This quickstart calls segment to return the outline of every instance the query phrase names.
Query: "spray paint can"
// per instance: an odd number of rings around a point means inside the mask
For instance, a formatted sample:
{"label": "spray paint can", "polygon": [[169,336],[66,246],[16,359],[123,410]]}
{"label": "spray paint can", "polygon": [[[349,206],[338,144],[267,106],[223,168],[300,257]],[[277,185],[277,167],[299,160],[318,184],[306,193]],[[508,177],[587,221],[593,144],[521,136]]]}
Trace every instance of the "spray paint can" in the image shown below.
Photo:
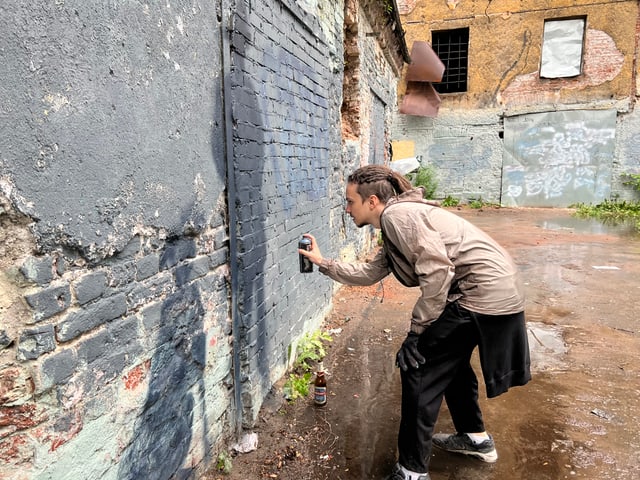
{"label": "spray paint can", "polygon": [[[300,273],[308,273],[313,272],[313,263],[305,256],[300,253],[299,252]],[[311,250],[311,240],[306,237],[302,237],[299,241],[298,248],[309,251]]]}

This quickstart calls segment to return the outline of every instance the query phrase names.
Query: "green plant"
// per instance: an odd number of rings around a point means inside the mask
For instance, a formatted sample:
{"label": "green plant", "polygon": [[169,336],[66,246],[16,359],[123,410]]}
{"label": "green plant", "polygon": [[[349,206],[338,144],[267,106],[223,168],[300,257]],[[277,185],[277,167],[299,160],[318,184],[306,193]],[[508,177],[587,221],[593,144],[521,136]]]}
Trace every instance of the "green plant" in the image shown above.
{"label": "green plant", "polygon": [[481,198],[477,199],[470,199],[469,202],[469,207],[474,209],[478,209],[482,208],[484,204]]}
{"label": "green plant", "polygon": [[311,371],[312,366],[309,365],[309,361],[319,361],[326,355],[326,351],[324,347],[324,342],[332,342],[332,337],[328,334],[319,330],[318,330],[310,334],[308,333],[304,335],[298,344],[296,362],[295,360],[294,368],[302,369],[304,371]]}
{"label": "green plant", "polygon": [[330,342],[333,340],[331,336],[325,332],[318,330],[314,332],[305,334],[298,343],[296,350],[296,358],[293,366],[293,370],[283,387],[285,398],[291,401],[309,394],[313,368],[312,363],[321,361],[326,356],[325,342]]}
{"label": "green plant", "polygon": [[605,200],[601,203],[594,205],[578,204],[573,206],[576,210],[577,217],[587,217],[596,218],[603,221],[615,224],[617,223],[630,222],[634,223],[635,229],[640,231],[640,202],[635,202],[619,201],[615,200]]}
{"label": "green plant", "polygon": [[294,401],[298,398],[307,396],[310,392],[310,387],[312,380],[312,372],[306,372],[302,374],[290,374],[288,379],[283,388],[284,396],[290,401]]}
{"label": "green plant", "polygon": [[448,195],[440,204],[444,207],[455,207],[459,205],[460,201],[460,200],[455,198]]}
{"label": "green plant", "polygon": [[468,206],[473,209],[480,209],[484,207],[499,207],[500,205],[496,203],[488,202],[485,201],[480,197],[476,199],[472,198],[469,199]]}
{"label": "green plant", "polygon": [[624,183],[623,184],[632,186],[638,191],[640,191],[640,173],[636,174],[625,173],[621,175],[623,178],[627,178],[627,180],[622,182]]}
{"label": "green plant", "polygon": [[406,177],[414,187],[424,187],[424,198],[428,199],[432,199],[437,189],[438,183],[437,184],[435,169],[431,166],[420,166],[416,172],[406,175]]}
{"label": "green plant", "polygon": [[231,457],[228,453],[223,451],[218,454],[216,465],[216,469],[221,472],[227,474],[231,473],[232,467],[232,462]]}

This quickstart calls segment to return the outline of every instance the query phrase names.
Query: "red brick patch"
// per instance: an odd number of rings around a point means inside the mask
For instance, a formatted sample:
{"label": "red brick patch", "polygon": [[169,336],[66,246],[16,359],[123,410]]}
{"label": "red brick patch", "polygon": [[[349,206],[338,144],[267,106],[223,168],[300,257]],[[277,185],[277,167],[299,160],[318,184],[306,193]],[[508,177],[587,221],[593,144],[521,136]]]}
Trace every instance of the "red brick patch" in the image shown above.
{"label": "red brick patch", "polygon": [[33,457],[34,449],[32,444],[27,435],[20,434],[12,436],[3,441],[0,442],[0,459],[3,463],[12,464],[14,465],[24,463],[28,461]]}
{"label": "red brick patch", "polygon": [[151,361],[148,360],[141,364],[135,367],[128,373],[124,376],[125,388],[128,390],[133,390],[143,381],[147,374],[149,370]]}
{"label": "red brick patch", "polygon": [[22,430],[33,427],[47,420],[47,415],[43,412],[38,412],[36,404],[30,403],[17,406],[5,407],[0,407],[0,427],[13,426],[17,430]]}

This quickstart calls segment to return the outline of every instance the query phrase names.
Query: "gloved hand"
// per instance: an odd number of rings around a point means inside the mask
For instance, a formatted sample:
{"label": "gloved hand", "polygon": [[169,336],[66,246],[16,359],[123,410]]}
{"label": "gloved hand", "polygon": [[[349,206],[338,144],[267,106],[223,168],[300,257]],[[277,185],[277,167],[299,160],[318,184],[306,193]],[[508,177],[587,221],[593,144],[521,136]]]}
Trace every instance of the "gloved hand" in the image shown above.
{"label": "gloved hand", "polygon": [[408,371],[409,365],[416,369],[427,361],[418,350],[418,343],[420,335],[417,333],[410,331],[407,336],[396,355],[396,366],[399,366],[404,371]]}

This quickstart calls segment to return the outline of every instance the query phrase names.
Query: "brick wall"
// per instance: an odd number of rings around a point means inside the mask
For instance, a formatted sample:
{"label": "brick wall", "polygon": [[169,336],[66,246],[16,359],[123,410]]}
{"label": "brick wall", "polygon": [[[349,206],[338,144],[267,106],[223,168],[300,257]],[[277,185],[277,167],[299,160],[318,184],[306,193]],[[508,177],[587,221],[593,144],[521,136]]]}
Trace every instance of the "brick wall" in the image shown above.
{"label": "brick wall", "polygon": [[[71,264],[60,254],[25,256],[11,283],[13,291],[3,290],[7,307],[3,314],[3,365],[0,371],[0,417],[3,429],[0,451],[8,472],[21,472],[22,478],[31,478],[29,472],[43,471],[51,478],[66,478],[67,472],[81,473],[87,479],[117,468],[122,478],[161,478],[161,469],[180,470],[186,464],[197,465],[204,457],[203,439],[221,437],[223,426],[229,424],[230,347],[230,324],[228,320],[227,237],[220,215],[201,234],[174,240],[154,238],[134,238],[128,248],[110,258],[108,262],[93,268]],[[159,456],[157,463],[140,463],[140,458],[150,456],[149,442],[153,443],[153,454]],[[21,294],[29,308],[18,313],[19,299],[15,293]],[[19,227],[4,225],[16,232]],[[203,438],[194,438],[197,431]]]}
{"label": "brick wall", "polygon": [[[340,95],[339,74],[341,70],[341,20],[340,16],[324,18],[324,28],[318,18],[291,1],[255,2],[239,10],[234,18],[235,31],[232,46],[232,104],[234,128],[233,151],[237,192],[236,213],[238,220],[238,253],[237,262],[239,285],[238,300],[244,418],[247,426],[253,423],[263,399],[288,366],[290,347],[303,331],[318,327],[331,303],[332,284],[322,275],[304,275],[299,273],[297,243],[303,233],[312,232],[325,244],[328,237],[328,207],[332,193],[329,189],[329,175],[338,163],[339,130],[334,129]],[[336,7],[324,2],[328,12]]]}

